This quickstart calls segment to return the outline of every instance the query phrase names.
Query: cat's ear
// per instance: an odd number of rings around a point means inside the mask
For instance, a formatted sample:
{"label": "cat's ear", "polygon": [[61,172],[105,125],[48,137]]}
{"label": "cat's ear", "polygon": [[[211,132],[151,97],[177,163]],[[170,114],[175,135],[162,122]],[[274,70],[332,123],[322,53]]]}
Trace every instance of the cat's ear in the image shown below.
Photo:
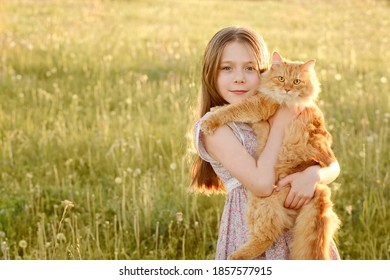
{"label": "cat's ear", "polygon": [[313,69],[314,69],[315,61],[316,60],[309,60],[309,61],[303,64],[302,66],[302,70],[305,71],[309,71]]}
{"label": "cat's ear", "polygon": [[283,63],[283,59],[281,55],[278,52],[274,51],[272,55],[272,67],[277,67]]}

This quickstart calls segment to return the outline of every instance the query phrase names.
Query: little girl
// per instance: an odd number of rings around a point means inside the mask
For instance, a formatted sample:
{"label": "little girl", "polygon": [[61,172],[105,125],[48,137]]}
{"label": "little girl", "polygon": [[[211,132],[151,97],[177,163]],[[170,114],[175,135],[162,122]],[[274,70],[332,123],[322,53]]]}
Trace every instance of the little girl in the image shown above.
{"label": "little girl", "polygon": [[[216,33],[210,41],[206,49],[203,60],[202,84],[200,104],[200,118],[194,127],[195,143],[198,153],[197,157],[192,168],[192,183],[196,189],[203,191],[227,191],[228,194],[221,220],[216,255],[216,259],[225,259],[246,241],[248,236],[248,228],[245,218],[245,209],[247,201],[247,190],[258,196],[263,197],[271,195],[274,190],[275,175],[274,168],[282,141],[285,128],[300,112],[282,106],[270,120],[271,128],[265,148],[257,160],[253,157],[257,141],[256,136],[249,125],[242,123],[230,123],[217,129],[213,135],[204,135],[200,129],[201,122],[209,116],[211,108],[232,103],[236,103],[250,96],[254,95],[259,85],[259,74],[268,68],[269,54],[265,44],[261,37],[251,30],[240,27],[227,27]],[[285,201],[285,207],[298,209],[311,200],[317,183],[327,184],[336,179],[339,173],[339,164],[335,162],[325,169],[313,165],[302,172],[292,174],[279,181],[276,191],[286,185],[291,183],[291,189]],[[289,259],[289,243],[291,239],[291,233],[286,231],[259,259]],[[337,249],[333,243],[332,250],[333,259],[340,259]]]}

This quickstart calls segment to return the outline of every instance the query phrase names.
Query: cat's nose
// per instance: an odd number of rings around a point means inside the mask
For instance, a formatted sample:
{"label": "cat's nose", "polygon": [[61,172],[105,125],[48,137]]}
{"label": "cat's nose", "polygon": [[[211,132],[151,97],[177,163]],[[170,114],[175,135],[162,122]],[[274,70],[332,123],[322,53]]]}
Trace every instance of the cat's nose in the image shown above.
{"label": "cat's nose", "polygon": [[285,88],[286,93],[288,93],[292,90],[290,88]]}

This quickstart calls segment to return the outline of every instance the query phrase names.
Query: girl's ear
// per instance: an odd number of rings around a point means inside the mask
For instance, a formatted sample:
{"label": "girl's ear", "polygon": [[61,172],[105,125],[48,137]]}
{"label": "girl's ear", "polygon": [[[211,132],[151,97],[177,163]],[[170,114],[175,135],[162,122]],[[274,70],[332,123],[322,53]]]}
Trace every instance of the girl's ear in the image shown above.
{"label": "girl's ear", "polygon": [[274,51],[272,55],[272,67],[270,68],[274,68],[279,66],[283,63],[283,59],[279,53],[275,51]]}
{"label": "girl's ear", "polygon": [[313,69],[314,69],[315,61],[316,60],[309,60],[309,61],[303,64],[302,66],[302,70],[305,71],[309,71]]}

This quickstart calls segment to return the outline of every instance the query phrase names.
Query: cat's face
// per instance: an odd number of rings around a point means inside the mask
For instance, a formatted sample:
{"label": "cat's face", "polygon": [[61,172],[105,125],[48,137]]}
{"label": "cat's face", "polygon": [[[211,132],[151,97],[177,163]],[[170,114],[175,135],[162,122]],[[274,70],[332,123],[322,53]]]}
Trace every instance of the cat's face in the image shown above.
{"label": "cat's face", "polygon": [[270,97],[280,104],[285,104],[288,106],[306,104],[312,102],[317,96],[320,90],[318,81],[314,71],[314,61],[312,60],[305,63],[297,62],[290,62],[282,58],[278,53],[274,53],[272,57],[272,67],[261,75],[260,85],[259,90],[264,94]]}

